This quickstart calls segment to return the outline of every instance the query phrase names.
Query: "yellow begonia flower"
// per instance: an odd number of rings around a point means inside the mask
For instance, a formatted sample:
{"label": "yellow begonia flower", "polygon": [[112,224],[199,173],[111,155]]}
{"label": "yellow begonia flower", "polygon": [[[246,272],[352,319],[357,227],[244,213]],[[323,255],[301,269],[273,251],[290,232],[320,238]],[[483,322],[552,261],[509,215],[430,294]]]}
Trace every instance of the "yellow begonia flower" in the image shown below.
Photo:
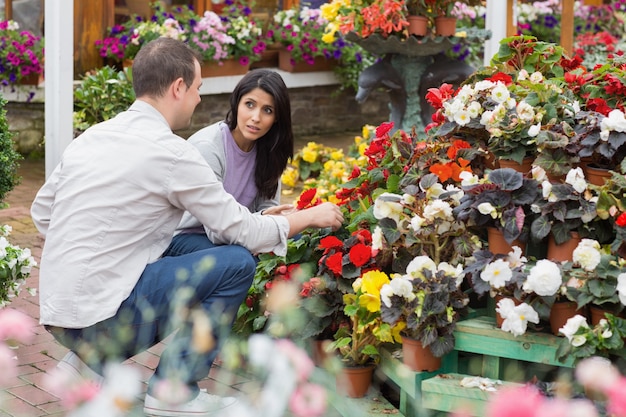
{"label": "yellow begonia flower", "polygon": [[281,177],[281,180],[284,185],[291,188],[295,187],[298,177],[298,171],[292,167],[287,167],[285,171],[283,173]]}
{"label": "yellow begonia flower", "polygon": [[343,160],[344,158],[343,150],[335,150],[331,152],[330,157],[332,160],[339,161]]}
{"label": "yellow begonia flower", "polygon": [[380,311],[381,305],[380,297],[368,293],[364,293],[359,296],[359,305],[366,308],[369,312],[376,312]]}
{"label": "yellow begonia flower", "polygon": [[318,155],[316,151],[307,147],[302,149],[302,160],[309,163],[314,163],[316,160]]}
{"label": "yellow begonia flower", "polygon": [[366,151],[368,147],[368,145],[367,143],[363,143],[359,145],[358,148],[359,155],[364,156]]}
{"label": "yellow begonia flower", "polygon": [[373,295],[380,299],[380,290],[384,284],[388,284],[390,280],[387,274],[381,271],[375,270],[366,272],[361,278],[362,280],[362,292]]}

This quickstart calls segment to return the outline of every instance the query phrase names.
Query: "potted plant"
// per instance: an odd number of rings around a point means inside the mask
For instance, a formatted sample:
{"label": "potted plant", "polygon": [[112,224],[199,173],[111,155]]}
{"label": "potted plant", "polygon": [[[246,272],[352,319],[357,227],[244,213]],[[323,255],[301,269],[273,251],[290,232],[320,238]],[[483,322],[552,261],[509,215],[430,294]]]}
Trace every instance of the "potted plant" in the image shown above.
{"label": "potted plant", "polygon": [[39,77],[43,74],[44,70],[44,43],[41,38],[28,31],[20,31],[18,23],[12,20],[0,21],[0,86],[16,85],[26,80],[34,77],[35,81],[31,84],[38,84]]}
{"label": "potted plant", "polygon": [[[219,66],[224,66],[228,62],[232,62],[234,66],[229,65],[229,69],[238,68],[238,73],[244,73],[248,70],[250,63],[259,60],[266,47],[265,43],[262,39],[262,26],[252,17],[250,8],[242,4],[234,4],[225,16],[221,16],[211,11],[206,11],[202,17],[190,29],[187,42],[191,48],[197,50],[203,58],[205,64],[215,63]],[[204,73],[203,77],[219,74]]]}
{"label": "potted plant", "polygon": [[445,261],[455,267],[465,262],[479,246],[478,241],[469,233],[464,222],[458,220],[453,213],[464,193],[460,188],[452,186],[445,188],[435,174],[427,174],[421,178],[418,184],[410,185],[408,181],[402,183],[404,194],[384,193],[378,196],[374,202],[373,215],[378,221],[374,233],[374,241],[379,242],[373,247],[377,251],[376,258],[378,265],[398,273],[403,273],[410,261],[419,255],[427,255],[437,264]]}
{"label": "potted plant", "polygon": [[[156,3],[155,6],[154,20],[145,20],[141,17],[136,15],[122,24],[115,25],[110,28],[108,36],[95,42],[101,56],[112,61],[113,63],[126,62],[125,66],[130,66],[132,61],[142,45],[162,36],[170,37],[175,39],[186,40],[190,26],[185,26],[185,20],[181,19],[180,21],[173,15],[161,13],[159,7]],[[194,21],[190,17],[190,21]]]}
{"label": "potted plant", "polygon": [[455,268],[444,262],[437,264],[427,256],[417,256],[408,264],[405,274],[396,276],[380,290],[382,318],[384,322],[400,327],[401,331],[404,356],[403,360],[416,371],[433,371],[439,367],[440,361],[424,364],[418,359],[409,355],[405,348],[411,344],[409,338],[418,341],[422,348],[427,348],[434,357],[439,359],[454,348],[454,336],[453,332],[460,317],[465,314],[469,298],[459,287],[464,277],[460,268]]}
{"label": "potted plant", "polygon": [[338,31],[342,36],[353,32],[357,37],[366,38],[373,35],[377,35],[385,39],[391,37],[407,38],[408,34],[406,29],[409,23],[407,19],[408,11],[404,0],[370,0],[363,2],[353,2],[347,3],[342,0],[334,0],[321,6],[322,15],[328,22],[328,32],[334,35]]}
{"label": "potted plant", "polygon": [[[334,342],[329,345],[329,350],[338,352],[342,362],[343,368],[365,368],[369,369],[367,376],[371,381],[372,371],[378,362],[380,353],[379,348],[384,343],[392,343],[400,341],[397,328],[393,325],[383,321],[381,317],[381,309],[380,292],[382,287],[389,282],[389,277],[385,273],[378,270],[369,270],[353,282],[354,293],[343,294],[344,312],[349,321],[341,325],[334,336]],[[365,392],[359,393],[354,392],[351,396],[356,397],[364,396]]]}
{"label": "potted plant", "polygon": [[[482,180],[477,179],[475,183],[463,187],[464,194],[458,206],[454,208],[454,215],[460,221],[465,223],[467,227],[479,233],[481,229],[488,228],[494,237],[496,232],[500,232],[507,243],[511,244],[517,240],[517,245],[528,241],[530,233],[530,226],[535,215],[531,208],[537,201],[539,197],[539,183],[534,179],[524,177],[521,173],[509,168],[500,168],[489,172]],[[490,242],[490,251],[497,253]],[[503,253],[508,253],[508,249]]]}
{"label": "potted plant", "polygon": [[333,60],[340,57],[335,53],[342,48],[338,45],[340,39],[327,43],[322,40],[324,36],[328,21],[324,18],[320,9],[306,7],[300,8],[293,8],[279,11],[274,15],[266,35],[269,41],[282,45],[283,49],[279,50],[279,68],[286,71],[293,72],[297,63],[302,62],[308,65],[308,70],[327,70],[332,69]]}
{"label": "potted plant", "polygon": [[[590,236],[608,238],[608,232],[607,227],[603,227],[601,220],[597,215],[596,209],[597,193],[590,189],[581,168],[579,167],[569,171],[564,183],[553,183],[544,178],[541,184],[541,197],[534,202],[532,210],[538,214],[531,224],[531,236],[535,242],[540,242],[549,235],[555,245],[561,245],[576,236],[576,241]],[[547,257],[551,258],[549,252]]]}
{"label": "potted plant", "polygon": [[[622,172],[622,166],[626,153],[626,119],[622,110],[614,108],[606,116],[599,112],[595,111],[580,112],[578,116],[578,123],[575,127],[576,134],[573,139],[580,158],[585,161],[584,167],[587,175],[594,185],[603,185],[605,181],[610,175],[607,171],[611,170]],[[597,169],[604,170],[604,174],[597,173]]]}
{"label": "potted plant", "polygon": [[576,283],[568,287],[567,295],[569,299],[577,303],[579,309],[588,306],[592,309],[592,315],[596,317],[591,324],[596,324],[602,316],[604,311],[617,315],[625,308],[621,301],[626,300],[626,289],[618,284],[625,279],[619,277],[626,273],[626,261],[618,256],[611,254],[596,241],[592,239],[583,239],[574,252],[573,261],[563,264],[563,273]]}
{"label": "potted plant", "polygon": [[577,315],[569,319],[565,325],[560,329],[560,333],[565,336],[560,342],[556,354],[558,360],[563,361],[573,357],[576,361],[593,356],[609,357],[614,354],[617,354],[624,346],[624,341],[626,337],[626,320],[608,313],[605,318],[601,320],[595,325],[590,325],[585,317],[581,315]]}

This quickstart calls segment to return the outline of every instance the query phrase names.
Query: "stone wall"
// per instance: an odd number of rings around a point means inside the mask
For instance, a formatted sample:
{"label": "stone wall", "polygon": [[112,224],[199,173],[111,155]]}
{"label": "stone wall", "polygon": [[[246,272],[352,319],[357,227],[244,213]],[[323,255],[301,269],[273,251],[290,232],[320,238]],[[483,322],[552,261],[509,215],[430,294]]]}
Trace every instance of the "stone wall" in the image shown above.
{"label": "stone wall", "polygon": [[[312,87],[295,88],[289,89],[292,111],[292,121],[295,136],[305,136],[346,132],[359,133],[363,125],[368,124],[376,125],[388,120],[389,114],[387,93],[378,92],[371,95],[366,102],[360,104],[355,101],[353,92],[340,92],[337,85]],[[209,124],[223,119],[228,111],[230,94],[216,94],[218,95],[202,96],[202,101],[196,108],[190,129],[176,133],[186,138],[192,133]]]}
{"label": "stone wall", "polygon": [[15,134],[13,138],[16,146],[16,150],[25,157],[34,159],[43,157],[44,153],[45,111],[43,102],[19,102],[9,101],[6,106],[8,124],[11,131]]}
{"label": "stone wall", "polygon": [[[389,113],[387,92],[374,92],[362,105],[355,101],[353,92],[340,92],[337,85],[295,88],[289,89],[292,108],[292,120],[295,137],[320,135],[347,132],[354,134],[360,133],[363,125],[368,124],[376,125],[388,120]],[[9,101],[6,107],[9,126],[15,133],[16,149],[27,158],[41,158],[44,154],[44,102],[32,102]],[[229,94],[202,95],[202,100],[196,109],[189,129],[176,132],[185,138],[204,126],[224,118],[229,107]]]}

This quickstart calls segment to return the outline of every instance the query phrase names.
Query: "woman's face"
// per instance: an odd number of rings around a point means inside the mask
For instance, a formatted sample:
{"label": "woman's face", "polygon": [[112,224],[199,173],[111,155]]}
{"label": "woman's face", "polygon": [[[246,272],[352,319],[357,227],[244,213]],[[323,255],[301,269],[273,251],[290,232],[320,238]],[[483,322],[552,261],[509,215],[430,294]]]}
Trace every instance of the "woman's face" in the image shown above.
{"label": "woman's face", "polygon": [[248,93],[242,96],[239,102],[237,112],[237,124],[235,129],[232,133],[235,140],[239,147],[245,151],[249,151],[253,146],[255,141],[265,135],[276,121],[276,117],[273,97],[258,87]]}

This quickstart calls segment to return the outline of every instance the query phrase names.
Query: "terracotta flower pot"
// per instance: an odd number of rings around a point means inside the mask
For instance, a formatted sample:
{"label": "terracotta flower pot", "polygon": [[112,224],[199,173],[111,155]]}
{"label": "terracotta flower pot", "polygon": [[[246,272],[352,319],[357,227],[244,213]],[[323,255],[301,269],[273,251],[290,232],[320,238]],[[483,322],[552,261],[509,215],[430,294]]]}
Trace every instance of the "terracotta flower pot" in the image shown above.
{"label": "terracotta flower pot", "polygon": [[515,161],[502,158],[499,159],[499,168],[510,168],[515,170],[523,174],[527,174],[531,171],[533,163],[535,159],[534,157],[527,157],[523,159],[521,164]]}
{"label": "terracotta flower pot", "polygon": [[456,28],[457,18],[444,16],[440,16],[435,18],[435,34],[439,36],[454,36],[456,32]]}
{"label": "terracotta flower pot", "polygon": [[350,367],[347,366],[343,368],[337,376],[336,379],[337,388],[338,392],[351,398],[360,398],[365,396],[371,384],[374,370],[376,365],[372,364],[370,365]]}
{"label": "terracotta flower pot", "polygon": [[611,171],[607,169],[598,168],[588,165],[583,165],[583,171],[588,182],[595,185],[600,186],[604,185],[605,182],[611,178]]}
{"label": "terracotta flower pot", "polygon": [[557,245],[555,240],[553,236],[549,235],[548,241],[547,252],[547,259],[557,262],[568,261],[572,261],[573,256],[573,252],[576,248],[582,239],[580,235],[575,232],[571,232],[571,236],[569,240],[561,244]]}
{"label": "terracotta flower pot", "polygon": [[403,363],[409,367],[412,370],[416,372],[425,371],[431,372],[441,368],[441,358],[434,356],[429,347],[424,348],[421,342],[417,340],[405,337],[402,337],[402,345]]}
{"label": "terracotta flower pot", "polygon": [[422,36],[426,36],[428,33],[428,18],[424,16],[409,15],[407,19],[409,23],[408,29],[408,33],[411,35]]}
{"label": "terracotta flower pot", "polygon": [[523,254],[526,248],[526,244],[518,240],[514,240],[511,245],[506,241],[503,235],[503,232],[498,229],[494,227],[488,227],[488,250],[494,254],[507,254],[511,251],[513,246],[519,246]]}
{"label": "terracotta flower pot", "polygon": [[562,302],[555,302],[552,306],[549,319],[551,330],[553,334],[558,336],[560,335],[559,330],[561,328],[565,325],[569,318],[571,318],[578,314],[585,315],[584,311],[578,310],[577,304],[574,302],[564,301]]}

